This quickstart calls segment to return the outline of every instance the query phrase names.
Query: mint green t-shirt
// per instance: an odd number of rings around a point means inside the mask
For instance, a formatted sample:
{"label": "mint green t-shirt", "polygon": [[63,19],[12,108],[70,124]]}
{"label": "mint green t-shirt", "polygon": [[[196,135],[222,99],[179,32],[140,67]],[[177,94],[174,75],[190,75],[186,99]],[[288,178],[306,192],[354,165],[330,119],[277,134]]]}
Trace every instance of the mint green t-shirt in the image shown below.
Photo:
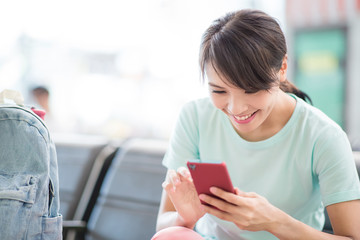
{"label": "mint green t-shirt", "polygon": [[[296,107],[289,121],[277,134],[265,140],[256,142],[249,142],[241,138],[234,129],[228,117],[220,110],[214,107],[209,98],[200,99],[189,103],[183,107],[170,142],[169,148],[162,163],[169,169],[176,169],[181,166],[185,166],[188,160],[199,159],[203,162],[225,162],[234,186],[245,192],[255,192],[263,196],[272,204],[293,217],[318,230],[322,230],[324,222],[324,206],[349,200],[360,199],[360,185],[350,144],[346,135],[340,127],[319,110],[306,103],[298,97],[292,95],[296,100]],[[265,231],[253,232],[241,230],[233,223],[221,220],[214,216],[207,214],[196,223],[196,230],[207,239],[225,240],[230,239],[269,240],[278,238]]]}

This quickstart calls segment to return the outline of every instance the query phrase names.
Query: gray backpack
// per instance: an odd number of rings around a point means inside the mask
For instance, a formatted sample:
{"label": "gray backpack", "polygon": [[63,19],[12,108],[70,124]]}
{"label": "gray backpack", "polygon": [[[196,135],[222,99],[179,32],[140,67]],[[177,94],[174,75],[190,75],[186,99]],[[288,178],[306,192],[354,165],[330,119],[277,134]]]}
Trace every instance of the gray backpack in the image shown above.
{"label": "gray backpack", "polygon": [[[0,239],[4,240],[37,239],[62,239],[62,217],[59,212],[58,168],[55,147],[46,126],[40,117],[30,109],[20,105],[23,105],[21,97],[18,93],[11,91],[5,91],[0,94]],[[4,98],[12,98],[15,103],[4,103]]]}

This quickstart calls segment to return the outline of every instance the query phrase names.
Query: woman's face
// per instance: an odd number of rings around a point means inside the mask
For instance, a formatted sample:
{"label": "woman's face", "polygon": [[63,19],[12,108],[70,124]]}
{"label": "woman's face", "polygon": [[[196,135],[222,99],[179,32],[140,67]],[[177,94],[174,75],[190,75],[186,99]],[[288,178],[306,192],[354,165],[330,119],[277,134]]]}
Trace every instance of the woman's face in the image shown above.
{"label": "woman's face", "polygon": [[278,100],[278,94],[281,90],[277,87],[274,87],[268,90],[262,90],[255,93],[246,93],[243,89],[233,86],[226,82],[226,79],[220,77],[211,65],[212,64],[207,64],[206,71],[209,87],[210,96],[215,107],[223,111],[227,115],[238,134],[244,138],[252,138],[253,135],[259,136],[263,130],[270,130],[267,128],[271,127],[271,121],[268,121],[271,114]]}

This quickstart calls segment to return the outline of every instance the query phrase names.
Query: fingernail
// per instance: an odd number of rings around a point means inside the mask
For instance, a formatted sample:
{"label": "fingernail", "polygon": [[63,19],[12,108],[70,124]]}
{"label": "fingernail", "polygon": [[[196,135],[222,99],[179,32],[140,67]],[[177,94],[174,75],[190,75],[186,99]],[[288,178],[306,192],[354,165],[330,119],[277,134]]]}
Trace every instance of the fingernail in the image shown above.
{"label": "fingernail", "polygon": [[176,184],[180,183],[180,181],[177,177],[174,181],[174,184]]}
{"label": "fingernail", "polygon": [[191,176],[190,173],[191,172],[185,171],[184,172],[184,176],[188,178],[189,177]]}

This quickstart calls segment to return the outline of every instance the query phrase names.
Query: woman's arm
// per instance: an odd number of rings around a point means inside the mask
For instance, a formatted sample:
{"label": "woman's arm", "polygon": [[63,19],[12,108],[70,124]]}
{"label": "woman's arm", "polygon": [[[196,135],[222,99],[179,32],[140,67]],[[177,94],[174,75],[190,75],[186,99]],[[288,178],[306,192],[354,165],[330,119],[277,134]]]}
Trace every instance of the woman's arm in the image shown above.
{"label": "woman's arm", "polygon": [[274,234],[281,239],[306,239],[313,240],[318,239],[331,240],[344,239],[360,240],[360,200],[351,201],[334,204],[327,207],[327,209],[332,225],[334,231],[334,235],[322,232],[314,229],[307,225],[288,216],[284,218],[286,224],[286,218],[290,219],[288,220],[289,224],[283,226],[283,228],[278,228]]}
{"label": "woman's arm", "polygon": [[185,168],[181,168],[176,172],[173,170],[169,170],[165,181],[163,184],[164,189],[162,195],[159,211],[156,230],[158,231],[167,227],[176,226],[182,226],[193,229],[195,225],[199,218],[201,218],[205,213],[202,207],[191,178],[189,171]]}
{"label": "woman's arm", "polygon": [[353,239],[360,240],[360,200],[354,200],[352,201],[348,201],[330,205],[326,207],[332,226],[334,234],[341,236],[349,236]]}
{"label": "woman's arm", "polygon": [[179,219],[176,210],[168,196],[165,190],[163,190],[162,194],[161,199],[158,216],[157,220],[156,231],[159,231],[165,228],[173,226],[185,226],[186,224]]}
{"label": "woman's arm", "polygon": [[237,194],[228,193],[217,188],[211,188],[212,193],[222,199],[217,199],[202,194],[200,198],[211,205],[216,207],[221,210],[210,207],[204,206],[207,213],[214,215],[221,219],[232,222],[242,229],[252,231],[268,231],[280,239],[290,239],[294,240],[298,239],[317,240],[339,240],[344,239],[360,240],[360,200],[349,201],[331,205],[326,207],[334,230],[334,235],[322,232],[315,229],[293,218],[284,212],[270,204],[265,198],[255,193],[248,193],[240,192],[237,188]]}

